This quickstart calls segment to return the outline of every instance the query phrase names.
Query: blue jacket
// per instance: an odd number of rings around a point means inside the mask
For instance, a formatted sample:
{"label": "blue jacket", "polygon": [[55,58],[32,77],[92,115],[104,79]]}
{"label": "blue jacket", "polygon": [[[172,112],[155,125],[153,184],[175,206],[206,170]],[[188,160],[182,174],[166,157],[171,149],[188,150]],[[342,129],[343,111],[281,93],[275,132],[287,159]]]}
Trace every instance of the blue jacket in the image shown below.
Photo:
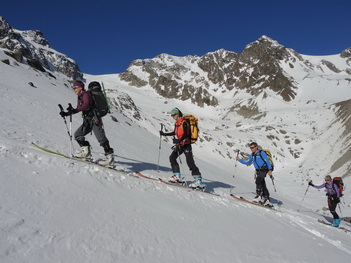
{"label": "blue jacket", "polygon": [[253,163],[256,170],[263,169],[272,170],[272,166],[266,153],[262,150],[258,150],[258,151],[255,155],[254,153],[250,154],[249,159],[246,161],[245,161],[241,159],[238,161],[243,164],[249,165],[252,163]]}

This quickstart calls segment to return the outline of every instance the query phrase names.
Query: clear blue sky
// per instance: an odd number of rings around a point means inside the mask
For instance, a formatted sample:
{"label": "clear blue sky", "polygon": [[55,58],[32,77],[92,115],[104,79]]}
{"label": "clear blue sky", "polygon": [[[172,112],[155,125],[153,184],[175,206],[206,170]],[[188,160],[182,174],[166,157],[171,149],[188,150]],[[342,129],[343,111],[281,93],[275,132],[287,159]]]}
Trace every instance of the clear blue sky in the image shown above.
{"label": "clear blue sky", "polygon": [[266,35],[287,47],[307,55],[326,55],[337,54],[351,46],[351,0],[345,0],[212,0],[93,0],[1,0],[0,13],[14,28],[21,30],[41,30],[52,48],[69,56],[77,62],[82,72],[92,74],[106,74],[123,72],[132,60],[150,58],[162,53],[179,56],[204,54],[221,48],[240,53],[246,45],[256,40],[262,35]]}

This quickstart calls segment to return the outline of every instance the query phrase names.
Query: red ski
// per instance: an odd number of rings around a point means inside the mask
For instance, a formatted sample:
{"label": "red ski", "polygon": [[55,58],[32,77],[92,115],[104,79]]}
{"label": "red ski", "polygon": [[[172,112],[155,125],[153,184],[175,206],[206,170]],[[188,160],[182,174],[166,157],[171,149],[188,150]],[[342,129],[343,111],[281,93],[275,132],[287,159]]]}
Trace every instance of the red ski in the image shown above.
{"label": "red ski", "polygon": [[274,210],[276,209],[272,206],[265,206],[261,204],[254,202],[248,200],[243,197],[239,196],[241,197],[236,196],[232,194],[230,194],[230,196],[237,200],[252,204],[253,205],[254,205],[268,209],[273,210]]}

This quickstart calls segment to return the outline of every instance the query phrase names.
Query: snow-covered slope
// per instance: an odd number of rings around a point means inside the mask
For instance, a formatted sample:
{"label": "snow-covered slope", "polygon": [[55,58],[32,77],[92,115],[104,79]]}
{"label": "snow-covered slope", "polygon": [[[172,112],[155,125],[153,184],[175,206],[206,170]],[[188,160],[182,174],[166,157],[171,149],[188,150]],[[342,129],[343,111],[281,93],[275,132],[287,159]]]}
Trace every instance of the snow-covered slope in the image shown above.
{"label": "snow-covered slope", "polygon": [[[111,101],[116,107],[105,120],[105,129],[115,151],[118,167],[133,171],[141,171],[147,175],[167,178],[170,174],[168,156],[172,147],[169,141],[161,141],[159,174],[156,170],[159,148],[158,131],[162,122],[171,130],[172,125],[171,118],[165,113],[175,106],[200,117],[202,133],[201,141],[194,146],[195,159],[209,188],[220,196],[213,196],[168,186],[158,182],[131,177],[98,167],[82,163],[72,163],[67,159],[45,153],[31,147],[31,142],[69,154],[69,139],[63,119],[59,116],[57,104],[75,104],[77,98],[68,86],[67,77],[56,72],[54,79],[23,64],[16,65],[11,58],[10,65],[0,62],[0,102],[1,106],[0,119],[1,126],[0,139],[0,193],[0,262],[15,262],[256,262],[348,262],[351,252],[350,234],[318,223],[318,218],[331,217],[320,209],[326,205],[324,193],[311,188],[302,202],[307,186],[306,177],[322,183],[322,177],[308,173],[317,163],[322,170],[323,162],[316,157],[305,167],[299,167],[301,160],[309,160],[307,152],[316,146],[307,139],[317,128],[321,140],[328,141],[328,131],[324,130],[324,124],[332,121],[332,114],[328,116],[317,116],[326,107],[323,103],[311,104],[292,110],[291,106],[271,96],[267,102],[277,102],[273,108],[272,103],[266,103],[267,110],[280,113],[281,119],[272,113],[265,118],[266,124],[259,128],[256,121],[235,116],[220,119],[216,117],[223,109],[194,106],[191,102],[162,98],[150,87],[135,88],[118,79],[118,75],[86,76],[87,82],[94,80],[103,81]],[[244,146],[249,140],[258,140],[263,146],[271,143],[270,135],[280,139],[273,143],[283,152],[290,151],[282,139],[294,141],[300,139],[301,159],[277,155],[276,160],[275,185],[278,192],[274,192],[271,182],[267,181],[277,212],[243,203],[230,198],[230,192],[252,198],[254,189],[252,169],[235,163],[228,155],[235,156],[235,150],[249,151]],[[342,211],[344,216],[350,216],[350,189],[346,190]],[[102,151],[93,135],[86,136],[92,144],[94,157],[100,158]],[[79,115],[73,117],[73,131],[80,125],[81,119]],[[191,179],[183,158],[182,172],[187,179]],[[309,130],[301,129],[301,124],[310,120],[316,126],[306,125]],[[0,49],[0,58],[7,57]],[[346,177],[345,184],[350,185],[350,180]],[[333,126],[334,131],[341,127]],[[291,151],[297,151],[295,145]],[[343,222],[344,227],[351,227]]]}

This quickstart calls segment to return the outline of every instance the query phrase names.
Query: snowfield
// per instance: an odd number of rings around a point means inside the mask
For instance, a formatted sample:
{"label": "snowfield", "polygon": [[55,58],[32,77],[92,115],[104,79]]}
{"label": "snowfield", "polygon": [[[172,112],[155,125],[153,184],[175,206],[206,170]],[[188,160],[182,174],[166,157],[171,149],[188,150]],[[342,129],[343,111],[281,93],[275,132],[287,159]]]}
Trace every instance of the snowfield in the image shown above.
{"label": "snowfield", "polygon": [[[117,167],[129,172],[138,171],[156,178],[168,178],[171,174],[168,157],[172,146],[170,140],[162,140],[159,171],[156,171],[159,148],[158,132],[161,121],[170,130],[173,124],[170,117],[165,113],[177,105],[184,112],[192,112],[200,117],[201,123],[214,138],[223,136],[224,131],[216,131],[215,127],[226,123],[235,146],[231,148],[216,141],[203,141],[194,145],[195,160],[207,184],[207,190],[215,192],[217,196],[170,186],[156,181],[138,178],[93,165],[74,161],[38,150],[31,146],[32,142],[49,149],[69,154],[70,144],[65,124],[59,114],[58,103],[65,107],[70,103],[76,106],[76,96],[68,86],[67,80],[63,75],[55,74],[56,80],[22,64],[17,66],[11,60],[11,66],[0,62],[0,121],[1,125],[0,140],[0,262],[12,263],[65,262],[154,262],[243,262],[247,263],[268,262],[349,262],[351,255],[351,233],[318,223],[318,219],[331,220],[331,215],[322,209],[326,204],[325,192],[310,188],[304,198],[308,179],[312,179],[317,185],[323,183],[323,176],[308,171],[315,168],[316,158],[301,169],[302,160],[309,160],[308,151],[313,147],[303,127],[293,106],[278,104],[276,110],[287,114],[279,123],[288,123],[302,139],[302,159],[277,157],[275,175],[276,193],[270,180],[266,180],[276,212],[235,200],[229,196],[231,192],[251,199],[254,194],[253,168],[242,165],[229,158],[226,152],[233,158],[237,149],[248,153],[249,149],[244,144],[255,138],[261,145],[269,142],[262,130],[250,129],[253,121],[241,119],[241,129],[235,127],[238,117],[226,121],[205,117],[214,115],[215,109],[194,107],[189,102],[162,99],[150,89],[129,87],[118,79],[118,75],[86,76],[87,82],[95,80],[104,82],[106,89],[116,90],[111,96],[126,93],[133,99],[142,117],[139,121],[132,118],[130,112],[113,109],[112,114],[104,118],[106,134],[116,154]],[[343,216],[350,216],[351,181],[349,177],[344,180],[347,186],[341,206]],[[313,104],[299,109],[301,115],[310,116],[312,122],[319,122],[311,113],[321,110]],[[102,149],[92,134],[86,137],[92,143],[94,158],[102,158]],[[181,170],[188,181],[192,180],[184,159],[182,155]],[[81,124],[81,117],[77,113],[73,118],[73,131]],[[342,222],[343,227],[351,229],[350,223]],[[277,115],[272,114],[272,125]],[[5,56],[0,49],[0,58]],[[34,88],[27,83],[33,82]],[[330,99],[336,100],[336,95]]]}

